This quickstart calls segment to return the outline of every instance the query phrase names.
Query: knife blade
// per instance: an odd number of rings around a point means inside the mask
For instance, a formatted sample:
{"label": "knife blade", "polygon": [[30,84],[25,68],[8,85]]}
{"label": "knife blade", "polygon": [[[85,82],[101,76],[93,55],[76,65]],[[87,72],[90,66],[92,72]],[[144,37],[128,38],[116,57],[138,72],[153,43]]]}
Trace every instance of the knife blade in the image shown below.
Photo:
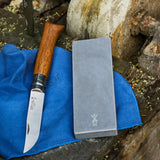
{"label": "knife blade", "polygon": [[34,71],[33,75],[32,88],[30,94],[29,104],[27,116],[26,128],[26,132],[25,143],[23,153],[25,153],[31,149],[34,146],[38,139],[40,132],[42,115],[43,109],[43,105],[44,101],[46,84],[47,80],[50,70],[54,49],[56,42],[59,36],[64,29],[64,25],[58,25],[49,23],[45,23],[42,38],[39,49],[37,54]]}

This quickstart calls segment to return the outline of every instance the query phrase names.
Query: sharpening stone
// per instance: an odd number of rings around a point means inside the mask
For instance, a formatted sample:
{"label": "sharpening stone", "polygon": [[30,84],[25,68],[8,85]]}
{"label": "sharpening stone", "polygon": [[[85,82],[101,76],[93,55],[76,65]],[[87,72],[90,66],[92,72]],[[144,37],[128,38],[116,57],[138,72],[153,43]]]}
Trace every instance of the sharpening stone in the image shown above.
{"label": "sharpening stone", "polygon": [[93,138],[98,137],[113,136],[117,135],[117,131],[116,110],[115,106],[114,85],[113,76],[112,59],[111,42],[110,38],[106,37],[107,38],[100,38],[94,39],[73,41],[72,55],[73,77],[73,109],[74,131],[75,139]]}

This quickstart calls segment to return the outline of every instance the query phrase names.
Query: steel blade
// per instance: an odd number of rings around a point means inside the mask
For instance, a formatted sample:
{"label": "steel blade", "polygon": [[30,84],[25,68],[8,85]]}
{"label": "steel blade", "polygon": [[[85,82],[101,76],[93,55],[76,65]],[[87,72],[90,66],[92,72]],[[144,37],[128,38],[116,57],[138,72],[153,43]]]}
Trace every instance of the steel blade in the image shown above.
{"label": "steel blade", "polygon": [[31,91],[29,103],[27,119],[26,128],[26,133],[25,144],[23,153],[24,153],[30,150],[35,144],[38,139],[40,131],[41,124],[42,114],[44,99],[44,93],[42,92],[40,92],[32,90]]}

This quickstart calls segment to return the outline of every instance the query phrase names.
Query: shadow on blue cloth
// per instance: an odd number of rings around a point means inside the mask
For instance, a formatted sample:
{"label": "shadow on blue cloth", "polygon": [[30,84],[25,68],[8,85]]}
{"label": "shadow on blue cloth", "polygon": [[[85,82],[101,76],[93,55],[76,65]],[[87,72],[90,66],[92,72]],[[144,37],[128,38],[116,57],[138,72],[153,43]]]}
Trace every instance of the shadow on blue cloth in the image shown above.
{"label": "shadow on blue cloth", "polygon": [[[3,48],[0,53],[0,155],[8,159],[21,156],[34,154],[59,146],[77,141],[74,137],[73,133],[72,106],[73,108],[72,99],[72,73],[71,52],[55,46],[54,57],[48,82],[46,92],[42,121],[42,125],[40,135],[38,140],[36,144],[30,151],[25,154],[23,154],[25,136],[26,126],[26,121],[29,97],[35,58],[36,57],[37,49],[31,50],[19,50],[16,46],[11,44],[6,44]],[[117,116],[117,120],[118,130],[132,127],[138,125],[142,124],[136,99],[131,87],[123,77],[119,73],[114,72],[115,95],[116,101]]]}

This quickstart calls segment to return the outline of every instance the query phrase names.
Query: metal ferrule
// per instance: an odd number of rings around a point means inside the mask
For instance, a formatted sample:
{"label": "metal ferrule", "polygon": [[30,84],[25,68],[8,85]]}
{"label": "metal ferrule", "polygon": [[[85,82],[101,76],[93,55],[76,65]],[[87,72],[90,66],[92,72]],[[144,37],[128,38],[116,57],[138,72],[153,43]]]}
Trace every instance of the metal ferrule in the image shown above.
{"label": "metal ferrule", "polygon": [[35,74],[37,75],[33,75],[32,89],[38,89],[42,91],[43,92],[45,92],[46,87],[47,77],[41,74]]}

